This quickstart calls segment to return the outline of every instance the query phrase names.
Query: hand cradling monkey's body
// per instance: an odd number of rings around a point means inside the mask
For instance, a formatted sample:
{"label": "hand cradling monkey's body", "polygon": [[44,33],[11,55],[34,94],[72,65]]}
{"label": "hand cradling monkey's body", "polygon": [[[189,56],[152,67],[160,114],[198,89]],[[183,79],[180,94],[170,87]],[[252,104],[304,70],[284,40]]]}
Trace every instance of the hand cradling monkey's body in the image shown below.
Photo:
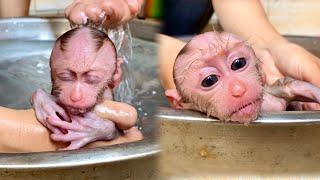
{"label": "hand cradling monkey's body", "polygon": [[260,112],[273,111],[281,111],[285,110],[289,107],[295,109],[302,109],[303,102],[311,102],[320,103],[320,89],[312,84],[303,81],[299,81],[288,77],[280,79],[270,86],[265,85],[263,75],[259,70],[260,61],[255,55],[253,49],[237,36],[229,33],[208,32],[197,36],[187,43],[177,56],[173,69],[173,76],[176,88],[172,89],[166,90],[166,95],[174,108],[181,109],[191,109],[203,112],[210,116],[216,117],[221,120],[232,121],[243,123],[248,123],[256,119]]}
{"label": "hand cradling monkey's body", "polygon": [[137,112],[133,107],[124,103],[114,102],[112,89],[120,83],[122,73],[121,69],[122,59],[117,58],[116,50],[113,44],[106,34],[100,31],[87,27],[83,27],[70,30],[57,39],[50,58],[50,62],[52,85],[51,95],[39,89],[32,95],[32,101],[36,116],[39,121],[53,133],[49,137],[55,141],[70,143],[65,149],[77,149],[95,141],[102,140],[110,141],[117,138],[134,127],[137,119]]}

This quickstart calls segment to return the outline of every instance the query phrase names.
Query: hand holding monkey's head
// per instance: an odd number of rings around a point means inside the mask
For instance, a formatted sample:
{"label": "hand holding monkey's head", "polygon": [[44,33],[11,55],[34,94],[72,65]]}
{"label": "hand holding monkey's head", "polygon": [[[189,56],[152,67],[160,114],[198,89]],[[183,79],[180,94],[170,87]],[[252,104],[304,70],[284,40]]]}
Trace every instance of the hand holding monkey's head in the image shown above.
{"label": "hand holding monkey's head", "polygon": [[97,104],[101,102],[105,91],[111,91],[113,87],[117,86],[120,83],[122,74],[120,66],[123,60],[117,58],[115,46],[105,33],[95,29],[87,27],[81,27],[68,31],[57,39],[51,54],[50,61],[52,84],[52,94],[58,98],[58,101],[69,113],[74,114],[85,113]]}
{"label": "hand holding monkey's head", "polygon": [[259,112],[261,107],[262,97],[262,88],[261,77],[258,70],[258,60],[251,47],[238,37],[232,34],[228,33],[208,32],[195,37],[181,50],[176,59],[174,66],[173,75],[176,89],[171,89],[166,91],[166,95],[174,107],[180,109],[191,109],[200,111],[205,113],[209,116],[213,116],[223,120],[229,120],[247,123],[257,118]]}

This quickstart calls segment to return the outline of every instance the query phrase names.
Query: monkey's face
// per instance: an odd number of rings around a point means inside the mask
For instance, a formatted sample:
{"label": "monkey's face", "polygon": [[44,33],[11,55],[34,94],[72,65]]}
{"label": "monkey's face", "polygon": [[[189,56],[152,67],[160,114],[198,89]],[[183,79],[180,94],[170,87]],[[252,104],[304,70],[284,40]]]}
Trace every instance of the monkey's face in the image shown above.
{"label": "monkey's face", "polygon": [[107,43],[97,52],[92,51],[89,49],[81,49],[73,47],[78,50],[65,52],[58,56],[54,56],[61,58],[52,61],[52,75],[53,83],[52,94],[58,98],[59,103],[66,109],[68,113],[75,114],[81,114],[86,112],[93,108],[98,103],[102,101],[105,90],[112,91],[109,87],[112,83],[113,75],[116,68],[116,56],[114,50]]}
{"label": "monkey's face", "polygon": [[212,33],[207,33],[202,36],[195,38],[189,43],[185,54],[178,57],[175,66],[175,80],[178,90],[182,97],[182,101],[192,103],[191,108],[205,113],[223,120],[239,121],[237,122],[247,123],[256,118],[260,110],[262,99],[262,86],[260,76],[257,67],[257,59],[251,47],[247,45],[242,41],[232,35],[225,33],[220,34]]}

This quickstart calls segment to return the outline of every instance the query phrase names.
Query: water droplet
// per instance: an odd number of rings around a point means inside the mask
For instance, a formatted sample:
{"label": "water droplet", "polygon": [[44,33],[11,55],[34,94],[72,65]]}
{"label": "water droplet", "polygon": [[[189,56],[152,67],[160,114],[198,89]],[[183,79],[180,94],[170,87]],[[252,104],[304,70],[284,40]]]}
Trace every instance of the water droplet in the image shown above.
{"label": "water droplet", "polygon": [[37,63],[36,67],[39,68],[44,68],[45,66],[45,65],[41,63]]}
{"label": "water droplet", "polygon": [[5,29],[5,32],[8,33],[10,31],[7,29]]}
{"label": "water droplet", "polygon": [[147,116],[149,114],[145,113],[144,112],[144,116]]}
{"label": "water droplet", "polygon": [[154,96],[157,92],[156,91],[152,91],[152,93]]}
{"label": "water droplet", "polygon": [[138,111],[142,111],[142,108],[140,107],[139,106]]}

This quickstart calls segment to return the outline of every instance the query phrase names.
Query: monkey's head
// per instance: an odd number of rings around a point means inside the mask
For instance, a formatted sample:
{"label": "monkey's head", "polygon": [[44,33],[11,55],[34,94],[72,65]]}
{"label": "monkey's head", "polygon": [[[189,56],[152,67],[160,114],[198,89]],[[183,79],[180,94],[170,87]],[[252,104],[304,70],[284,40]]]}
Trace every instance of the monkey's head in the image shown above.
{"label": "monkey's head", "polygon": [[173,75],[176,89],[171,89],[166,91],[166,95],[174,107],[178,109],[191,109],[203,112],[209,116],[213,116],[225,121],[235,121],[243,123],[247,123],[257,118],[259,112],[261,107],[262,97],[262,88],[261,77],[258,70],[258,60],[251,47],[238,37],[232,34],[228,33],[208,32],[195,37],[189,42],[185,46],[178,55],[175,61]]}
{"label": "monkey's head", "polygon": [[112,91],[112,89],[120,83],[122,72],[120,66],[123,61],[117,57],[115,46],[105,33],[95,29],[87,27],[82,27],[80,28],[72,29],[58,38],[51,53],[50,62],[52,85],[52,90],[51,94],[58,98],[58,103],[65,108],[68,113],[75,114],[81,114],[86,112],[102,101],[105,91]]}

